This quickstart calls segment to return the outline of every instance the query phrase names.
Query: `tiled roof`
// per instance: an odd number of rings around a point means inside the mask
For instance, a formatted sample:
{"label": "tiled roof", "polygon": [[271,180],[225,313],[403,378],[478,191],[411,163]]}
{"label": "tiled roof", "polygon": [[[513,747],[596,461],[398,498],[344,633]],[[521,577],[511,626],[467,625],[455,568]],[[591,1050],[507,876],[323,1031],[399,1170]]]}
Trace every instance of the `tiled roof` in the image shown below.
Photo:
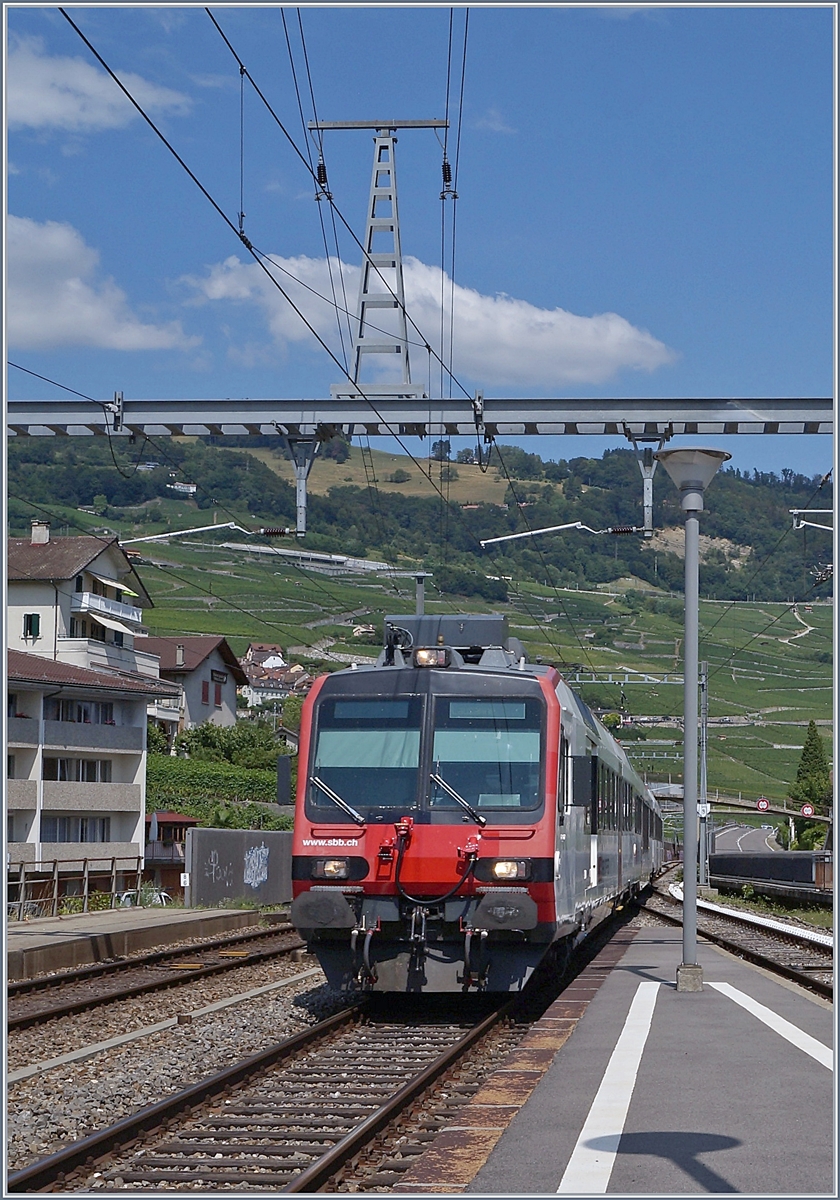
{"label": "tiled roof", "polygon": [[[244,685],[247,679],[239,663],[224,637],[215,635],[199,635],[189,636],[176,636],[135,638],[135,648],[160,657],[160,673],[168,675],[188,674],[198,668],[214,650],[217,650],[239,686]],[[177,646],[184,646],[184,662],[181,666],[176,662]]]}
{"label": "tiled roof", "polygon": [[172,697],[179,695],[179,689],[173,684],[136,673],[122,673],[89,669],[23,652],[8,649],[8,680],[10,685],[14,683],[31,683],[84,688],[151,696]]}
{"label": "tiled roof", "polygon": [[[155,814],[159,823],[176,823],[194,825],[198,825],[198,818],[175,812],[166,810],[156,810]],[[151,823],[152,813],[147,813],[145,819],[147,824]]]}
{"label": "tiled roof", "polygon": [[9,538],[7,574],[9,581],[43,580],[70,580],[86,568],[106,549],[112,547],[132,569],[131,574],[125,577],[133,587],[135,582],[140,583],[142,603],[150,605],[151,601],[135,573],[116,536],[106,538],[87,535],[70,537],[56,537],[45,543],[32,543],[29,538]]}

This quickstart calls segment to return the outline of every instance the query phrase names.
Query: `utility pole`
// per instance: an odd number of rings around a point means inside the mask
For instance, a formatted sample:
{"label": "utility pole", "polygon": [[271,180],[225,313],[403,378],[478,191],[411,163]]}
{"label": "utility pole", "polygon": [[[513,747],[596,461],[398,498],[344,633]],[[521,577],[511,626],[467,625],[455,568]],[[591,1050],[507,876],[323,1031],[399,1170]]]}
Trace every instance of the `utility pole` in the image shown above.
{"label": "utility pole", "polygon": [[[357,399],[363,395],[410,399],[425,398],[423,387],[411,383],[404,290],[395,160],[396,130],[406,128],[447,128],[446,120],[308,122],[310,131],[370,129],[374,131],[374,156],[364,241],[351,383],[332,385],[331,392],[335,399]],[[399,356],[401,378],[400,382],[362,383],[362,367],[368,355],[379,356],[378,361],[386,364],[395,354]]]}
{"label": "utility pole", "polygon": [[683,953],[683,960],[676,970],[677,992],[702,992],[703,971],[697,960],[697,868],[698,846],[697,815],[698,745],[699,543],[699,515],[704,509],[704,492],[721,465],[731,457],[727,452],[697,448],[659,450],[656,455],[680,492],[681,507],[685,515],[685,628],[684,651],[684,802]]}
{"label": "utility pole", "polygon": [[710,808],[707,798],[707,734],[708,712],[708,663],[705,661],[700,664],[700,773],[698,803],[699,827],[699,888],[708,887],[708,831],[707,820]]}

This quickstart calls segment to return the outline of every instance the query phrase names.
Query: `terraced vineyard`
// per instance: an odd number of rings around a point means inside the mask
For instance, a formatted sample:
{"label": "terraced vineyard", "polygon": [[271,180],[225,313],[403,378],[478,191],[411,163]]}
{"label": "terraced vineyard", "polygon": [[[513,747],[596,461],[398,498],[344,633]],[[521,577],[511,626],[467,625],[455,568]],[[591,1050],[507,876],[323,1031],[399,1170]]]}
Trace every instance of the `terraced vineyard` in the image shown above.
{"label": "terraced vineyard", "polygon": [[[376,622],[385,613],[414,611],[413,578],[376,574],[330,577],[295,566],[286,559],[223,549],[219,545],[223,535],[199,535],[188,544],[152,545],[140,570],[156,604],[146,615],[151,633],[223,633],[240,654],[251,640],[276,641],[300,660],[333,667],[375,656],[378,647],[353,637],[353,626]],[[795,773],[809,718],[819,721],[823,737],[831,737],[831,605],[819,604],[791,609],[785,604],[702,601],[701,606],[701,654],[710,664],[709,787],[725,793],[782,800]],[[661,720],[647,725],[647,739],[626,742],[629,754],[649,778],[681,778],[682,732],[677,719],[682,709],[681,664],[682,598],[665,594],[643,601],[637,592],[579,592],[524,585],[499,610],[508,612],[512,632],[522,639],[530,655],[558,665],[591,703],[619,709],[622,690],[632,715]],[[428,612],[485,611],[485,601],[436,596],[427,592]]]}

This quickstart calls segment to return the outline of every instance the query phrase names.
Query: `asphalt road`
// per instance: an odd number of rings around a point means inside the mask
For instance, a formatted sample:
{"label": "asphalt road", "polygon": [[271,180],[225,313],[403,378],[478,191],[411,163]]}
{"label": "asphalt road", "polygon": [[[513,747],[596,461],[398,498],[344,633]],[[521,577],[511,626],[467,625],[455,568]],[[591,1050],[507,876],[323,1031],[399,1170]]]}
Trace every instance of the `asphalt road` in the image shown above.
{"label": "asphalt road", "polygon": [[736,825],[718,833],[716,837],[715,852],[720,853],[766,853],[778,851],[783,848],[775,841],[774,827],[760,828],[744,825]]}

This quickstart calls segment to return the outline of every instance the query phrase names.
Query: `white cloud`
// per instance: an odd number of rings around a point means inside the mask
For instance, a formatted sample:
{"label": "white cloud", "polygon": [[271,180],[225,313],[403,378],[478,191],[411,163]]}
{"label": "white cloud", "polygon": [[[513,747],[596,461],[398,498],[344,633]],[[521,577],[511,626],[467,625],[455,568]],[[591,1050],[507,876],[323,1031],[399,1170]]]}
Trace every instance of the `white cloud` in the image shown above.
{"label": "white cloud", "polygon": [[518,131],[507,122],[498,109],[491,107],[484,115],[475,122],[475,127],[481,129],[486,129],[492,132],[508,134],[514,134]]}
{"label": "white cloud", "polygon": [[[456,284],[454,291],[454,372],[490,387],[557,389],[567,386],[604,383],[624,369],[651,371],[675,360],[676,355],[658,339],[613,312],[581,317],[560,308],[544,309],[506,295],[489,296]],[[242,262],[235,256],[211,267],[205,277],[184,280],[194,288],[197,302],[230,302],[261,307],[273,340],[282,348],[291,343],[315,344],[305,325],[257,264]],[[323,339],[332,346],[336,343],[336,316],[330,304],[313,296],[304,284],[325,296],[331,296],[326,260],[304,257],[288,258],[274,257],[276,278]],[[436,349],[440,326],[441,270],[410,257],[404,260],[406,302],[409,313]],[[350,310],[355,306],[359,283],[359,268],[341,264]],[[411,353],[418,379],[426,369],[426,355],[413,348]],[[374,323],[389,329],[387,310],[374,310]],[[443,275],[444,292],[448,299],[451,283]],[[332,262],[339,297],[338,262]],[[417,341],[417,335],[409,328],[409,337]]]}
{"label": "white cloud", "polygon": [[[74,131],[89,131],[123,127],[139,114],[115,83],[103,70],[80,57],[52,57],[45,55],[39,38],[20,39],[10,50],[7,60],[7,117],[9,128],[59,129]],[[181,116],[190,110],[190,97],[149,82],[137,74],[117,72],[118,76],[142,107],[151,114],[166,112]]]}
{"label": "white cloud", "polygon": [[98,273],[99,256],[70,224],[49,221],[42,223],[10,215],[7,220],[7,286],[6,297],[7,331],[10,346],[23,349],[50,349],[62,346],[82,346],[121,350],[189,349],[201,341],[185,335],[178,321],[160,325],[143,323],[130,309],[125,294],[110,277],[104,279]]}

